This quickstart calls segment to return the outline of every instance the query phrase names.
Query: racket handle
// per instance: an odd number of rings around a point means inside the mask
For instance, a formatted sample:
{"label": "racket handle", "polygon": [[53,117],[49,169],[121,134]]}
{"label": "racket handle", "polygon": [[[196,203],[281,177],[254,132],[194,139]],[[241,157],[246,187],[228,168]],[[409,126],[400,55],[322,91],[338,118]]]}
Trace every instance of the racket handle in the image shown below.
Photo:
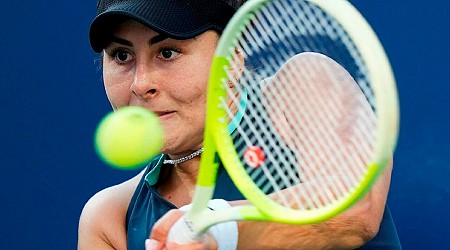
{"label": "racket handle", "polygon": [[171,228],[168,233],[167,242],[173,242],[179,244],[188,244],[196,242],[200,240],[201,239],[201,235],[193,228],[192,224],[188,219],[186,215],[183,215]]}

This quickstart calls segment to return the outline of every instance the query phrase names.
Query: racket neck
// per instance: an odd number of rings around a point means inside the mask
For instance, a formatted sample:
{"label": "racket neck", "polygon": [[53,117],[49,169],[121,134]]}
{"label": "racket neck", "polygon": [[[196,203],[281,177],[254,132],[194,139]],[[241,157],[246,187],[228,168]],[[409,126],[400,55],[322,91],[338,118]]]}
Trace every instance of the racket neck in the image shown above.
{"label": "racket neck", "polygon": [[211,137],[207,135],[207,130],[205,130],[204,151],[201,156],[200,166],[197,181],[196,187],[193,198],[191,203],[192,207],[191,211],[194,213],[203,209],[207,206],[209,200],[212,199],[215,187],[216,182],[216,178],[219,167],[220,162],[216,153],[215,147]]}

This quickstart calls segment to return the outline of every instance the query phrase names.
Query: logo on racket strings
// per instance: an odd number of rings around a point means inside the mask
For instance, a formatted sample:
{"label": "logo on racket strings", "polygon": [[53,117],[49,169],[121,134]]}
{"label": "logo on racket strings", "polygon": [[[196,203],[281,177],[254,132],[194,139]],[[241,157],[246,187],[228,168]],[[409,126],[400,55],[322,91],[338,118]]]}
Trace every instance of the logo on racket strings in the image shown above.
{"label": "logo on racket strings", "polygon": [[264,152],[262,148],[258,146],[250,146],[252,147],[248,147],[244,152],[243,157],[244,155],[244,160],[246,164],[253,168],[258,168],[265,160],[265,156]]}

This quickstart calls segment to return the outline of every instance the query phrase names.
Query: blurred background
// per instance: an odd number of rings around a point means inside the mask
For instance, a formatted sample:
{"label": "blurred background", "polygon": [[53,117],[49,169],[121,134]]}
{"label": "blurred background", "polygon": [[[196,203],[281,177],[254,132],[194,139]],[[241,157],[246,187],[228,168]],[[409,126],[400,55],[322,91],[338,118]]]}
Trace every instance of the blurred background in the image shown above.
{"label": "blurred background", "polygon": [[[132,176],[136,172],[124,172],[107,167],[96,157],[92,142],[95,128],[100,119],[111,110],[103,88],[96,54],[91,51],[88,40],[88,28],[95,14],[96,1],[9,0],[3,1],[0,17],[1,32],[0,45],[0,105],[1,115],[0,192],[1,196],[0,211],[3,218],[0,227],[0,249],[76,249],[78,219],[83,206],[92,195],[105,187],[119,183]],[[401,105],[401,130],[388,202],[404,249],[450,249],[448,238],[450,234],[450,129],[449,75],[450,41],[450,20],[448,13],[450,2],[442,0],[425,2],[417,0],[363,1],[351,1],[364,14],[378,34],[390,58],[397,79]]]}

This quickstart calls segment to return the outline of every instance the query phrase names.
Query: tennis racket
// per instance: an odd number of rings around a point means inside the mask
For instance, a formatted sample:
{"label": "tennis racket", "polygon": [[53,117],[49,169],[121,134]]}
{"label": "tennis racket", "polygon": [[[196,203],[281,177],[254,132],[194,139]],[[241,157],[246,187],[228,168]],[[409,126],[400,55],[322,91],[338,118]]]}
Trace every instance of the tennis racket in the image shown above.
{"label": "tennis racket", "polygon": [[[239,9],[222,34],[213,61],[209,82],[203,155],[191,209],[174,225],[169,234],[169,240],[183,244],[195,241],[212,225],[232,220],[270,221],[293,224],[307,224],[321,222],[339,214],[363,197],[391,160],[397,139],[399,112],[395,80],[386,54],[375,33],[360,13],[347,0],[250,0]],[[221,163],[239,190],[252,205],[241,206],[215,211],[208,210],[207,205],[214,192],[216,175]]]}

